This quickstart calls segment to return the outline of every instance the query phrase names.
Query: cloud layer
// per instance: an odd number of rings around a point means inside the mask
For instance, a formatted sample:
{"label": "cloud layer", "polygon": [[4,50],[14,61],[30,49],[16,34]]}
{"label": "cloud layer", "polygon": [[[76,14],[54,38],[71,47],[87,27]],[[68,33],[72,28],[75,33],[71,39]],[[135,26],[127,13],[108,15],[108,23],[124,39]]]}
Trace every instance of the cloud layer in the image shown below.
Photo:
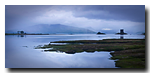
{"label": "cloud layer", "polygon": [[34,5],[28,6],[30,5],[24,6],[25,5],[21,6],[19,5],[15,6],[11,6],[7,5],[9,6],[5,6],[5,22],[6,30],[9,30],[27,26],[30,26],[38,24],[60,24],[78,27],[83,28],[87,28],[97,32],[97,31],[106,30],[114,30],[116,31],[120,29],[120,28],[124,28],[126,31],[134,33],[139,32],[145,32],[145,6],[110,6],[96,5],[90,6],[92,5],[85,6],[87,5],[75,6],[76,5],[71,6],[67,6],[63,5],[64,6],[59,5],[53,6],[49,5],[49,6],[46,5],[42,6]]}

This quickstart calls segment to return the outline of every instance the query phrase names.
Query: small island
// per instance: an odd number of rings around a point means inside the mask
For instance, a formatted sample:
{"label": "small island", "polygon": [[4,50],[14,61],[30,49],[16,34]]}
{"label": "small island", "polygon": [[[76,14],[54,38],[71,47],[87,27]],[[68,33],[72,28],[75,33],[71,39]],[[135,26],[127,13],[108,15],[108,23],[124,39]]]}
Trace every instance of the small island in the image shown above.
{"label": "small island", "polygon": [[143,33],[140,35],[145,35],[145,33]]}
{"label": "small island", "polygon": [[98,32],[97,34],[106,34],[104,33]]}
{"label": "small island", "polygon": [[127,33],[124,33],[124,29],[120,29],[120,33],[116,33],[116,34],[123,35],[127,35]]}

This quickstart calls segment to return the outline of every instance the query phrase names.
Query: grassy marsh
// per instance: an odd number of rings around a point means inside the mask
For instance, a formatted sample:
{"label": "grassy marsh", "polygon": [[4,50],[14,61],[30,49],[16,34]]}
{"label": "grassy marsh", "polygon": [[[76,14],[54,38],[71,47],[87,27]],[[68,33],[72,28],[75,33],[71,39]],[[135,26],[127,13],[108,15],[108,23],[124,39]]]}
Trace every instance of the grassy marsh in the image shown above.
{"label": "grassy marsh", "polygon": [[41,49],[52,48],[54,49],[44,50],[45,51],[54,51],[58,52],[56,51],[64,52],[70,54],[78,53],[86,51],[85,52],[105,51],[116,51],[114,52],[109,53],[113,56],[110,58],[114,60],[118,59],[119,60],[115,61],[116,63],[116,67],[127,68],[145,68],[145,39],[105,39],[103,40],[84,40],[68,41],[60,41],[50,42],[53,43],[67,43],[69,44],[62,45],[50,44],[42,46],[38,46],[34,48],[37,49]]}

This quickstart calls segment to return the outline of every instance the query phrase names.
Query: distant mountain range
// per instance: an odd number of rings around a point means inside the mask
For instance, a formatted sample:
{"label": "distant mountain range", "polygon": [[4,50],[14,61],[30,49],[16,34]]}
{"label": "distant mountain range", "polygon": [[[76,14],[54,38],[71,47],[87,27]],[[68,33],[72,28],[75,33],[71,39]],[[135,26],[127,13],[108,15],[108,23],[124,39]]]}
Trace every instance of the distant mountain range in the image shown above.
{"label": "distant mountain range", "polygon": [[[96,32],[91,30],[93,29],[91,28],[87,29],[83,28],[81,28],[70,26],[59,24],[36,24],[38,25],[27,26],[29,27],[19,28],[18,26],[18,29],[9,30],[5,30],[5,33],[17,33],[17,31],[24,31],[26,33],[35,33],[50,34],[97,34],[95,33],[99,32],[107,34],[114,34],[120,32],[120,29],[116,30],[100,30]],[[137,33],[130,31],[126,31],[125,29],[125,33],[132,34],[141,34],[146,32],[135,32]]]}
{"label": "distant mountain range", "polygon": [[23,31],[27,33],[41,33],[56,34],[87,34],[98,33],[91,30],[82,28],[81,28],[70,26],[59,24],[50,24],[52,25],[46,24],[37,24],[39,25],[35,25],[23,28],[19,29],[10,30],[8,31],[4,31],[7,33],[16,33],[18,31]]}

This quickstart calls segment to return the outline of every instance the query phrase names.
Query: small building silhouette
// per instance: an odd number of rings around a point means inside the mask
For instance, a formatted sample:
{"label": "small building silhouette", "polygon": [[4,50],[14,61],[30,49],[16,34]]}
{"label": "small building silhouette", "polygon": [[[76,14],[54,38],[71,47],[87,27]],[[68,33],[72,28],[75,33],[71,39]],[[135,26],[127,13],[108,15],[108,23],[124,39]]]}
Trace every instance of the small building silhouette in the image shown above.
{"label": "small building silhouette", "polygon": [[123,35],[128,33],[124,33],[124,29],[120,29],[120,33],[115,33],[118,34]]}
{"label": "small building silhouette", "polygon": [[120,29],[120,33],[124,33],[124,30],[122,29]]}

